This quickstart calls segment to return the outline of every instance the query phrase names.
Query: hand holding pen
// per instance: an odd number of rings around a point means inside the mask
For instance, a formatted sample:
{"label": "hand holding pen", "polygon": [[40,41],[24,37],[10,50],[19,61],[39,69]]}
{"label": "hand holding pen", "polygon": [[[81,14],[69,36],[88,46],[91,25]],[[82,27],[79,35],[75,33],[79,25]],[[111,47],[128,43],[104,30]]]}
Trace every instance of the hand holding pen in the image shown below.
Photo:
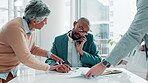
{"label": "hand holding pen", "polygon": [[[65,64],[60,64],[61,66],[55,70],[58,72],[65,73],[66,73],[70,71],[71,71],[71,69],[69,65]],[[59,66],[59,62],[55,62],[58,64]]]}

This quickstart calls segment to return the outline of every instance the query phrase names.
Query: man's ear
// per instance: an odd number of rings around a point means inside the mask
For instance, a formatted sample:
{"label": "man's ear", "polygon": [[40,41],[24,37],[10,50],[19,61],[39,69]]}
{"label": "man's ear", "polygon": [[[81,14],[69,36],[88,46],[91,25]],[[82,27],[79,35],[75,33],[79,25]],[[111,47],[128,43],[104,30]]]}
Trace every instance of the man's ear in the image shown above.
{"label": "man's ear", "polygon": [[74,21],[73,25],[74,27],[77,23],[78,22]]}
{"label": "man's ear", "polygon": [[34,25],[36,24],[36,19],[32,19],[31,23]]}

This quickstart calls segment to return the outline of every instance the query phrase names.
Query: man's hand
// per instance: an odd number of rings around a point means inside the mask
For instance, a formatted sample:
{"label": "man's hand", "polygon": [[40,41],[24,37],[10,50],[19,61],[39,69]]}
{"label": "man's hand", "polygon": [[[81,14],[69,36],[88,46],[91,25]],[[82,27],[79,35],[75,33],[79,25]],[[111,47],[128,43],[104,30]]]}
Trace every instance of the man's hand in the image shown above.
{"label": "man's hand", "polygon": [[118,65],[122,64],[120,65],[126,65],[128,62],[124,60],[122,60],[118,63]]}
{"label": "man's hand", "polygon": [[98,64],[97,64],[90,69],[84,77],[93,77],[101,75],[107,67],[103,66],[102,62]]}
{"label": "man's hand", "polygon": [[66,64],[62,64],[59,68],[56,68],[56,70],[57,72],[66,73],[70,71],[71,71],[71,70],[70,66]]}
{"label": "man's hand", "polygon": [[82,41],[83,42],[79,43],[77,41],[76,46],[77,51],[81,54],[80,55],[84,56],[83,55],[83,53],[84,53],[82,49],[84,44],[87,40],[85,36],[83,36]]}
{"label": "man's hand", "polygon": [[50,58],[51,58],[57,62],[61,62],[60,63],[64,62],[61,58],[53,54],[51,54]]}
{"label": "man's hand", "polygon": [[147,46],[145,45],[147,44],[142,44],[144,45],[140,45],[143,47],[139,50],[144,51],[147,49],[148,50]]}

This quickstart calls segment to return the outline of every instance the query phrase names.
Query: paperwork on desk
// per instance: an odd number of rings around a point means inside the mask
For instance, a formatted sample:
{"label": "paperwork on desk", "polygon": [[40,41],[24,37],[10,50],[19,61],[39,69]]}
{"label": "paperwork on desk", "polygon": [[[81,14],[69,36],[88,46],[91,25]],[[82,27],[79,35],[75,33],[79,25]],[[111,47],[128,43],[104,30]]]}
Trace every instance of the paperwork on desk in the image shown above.
{"label": "paperwork on desk", "polygon": [[80,68],[74,69],[72,67],[72,71],[70,71],[71,75],[70,73],[69,77],[75,77],[84,76],[87,72],[89,69],[85,68],[86,69],[78,69]]}
{"label": "paperwork on desk", "polygon": [[[88,72],[90,68],[79,68],[81,69],[78,68],[76,69],[71,69],[73,70],[69,73],[72,73],[68,76],[71,77],[82,77]],[[122,73],[122,71],[120,70],[116,70],[110,69],[112,70],[105,70],[105,72],[101,75],[108,75]]]}

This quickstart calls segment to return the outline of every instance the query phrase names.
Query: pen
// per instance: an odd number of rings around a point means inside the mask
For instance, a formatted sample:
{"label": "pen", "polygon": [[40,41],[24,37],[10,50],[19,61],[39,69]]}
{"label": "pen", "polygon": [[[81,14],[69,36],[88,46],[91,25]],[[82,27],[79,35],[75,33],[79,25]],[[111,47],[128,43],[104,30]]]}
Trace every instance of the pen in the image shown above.
{"label": "pen", "polygon": [[[60,64],[58,61],[55,63],[59,65]],[[62,64],[62,63],[61,62],[61,64]]]}
{"label": "pen", "polygon": [[59,62],[56,62],[56,64],[59,64]]}
{"label": "pen", "polygon": [[72,68],[72,71],[78,70],[80,68]]}
{"label": "pen", "polygon": [[[62,65],[62,63],[60,64],[57,60],[56,64],[57,64],[60,65],[58,64]],[[65,72],[68,73],[68,71]]]}
{"label": "pen", "polygon": [[78,70],[80,68],[74,68],[74,70]]}

